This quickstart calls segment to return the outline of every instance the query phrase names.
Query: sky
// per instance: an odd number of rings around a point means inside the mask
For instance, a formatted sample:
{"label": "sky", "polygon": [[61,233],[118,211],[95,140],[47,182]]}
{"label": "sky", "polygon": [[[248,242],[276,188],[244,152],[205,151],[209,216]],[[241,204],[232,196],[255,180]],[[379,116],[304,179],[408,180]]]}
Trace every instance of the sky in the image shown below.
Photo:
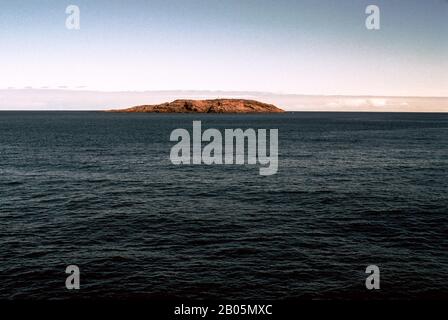
{"label": "sky", "polygon": [[[281,94],[408,96],[431,96],[448,97],[448,0],[442,0],[302,0],[153,0],[147,1],[87,0],[18,0],[10,1],[0,0],[0,89],[17,88],[50,88],[111,91],[178,90],[207,90],[271,92]],[[365,26],[366,6],[375,3],[380,9],[380,30],[368,30]],[[65,27],[67,6],[73,4],[80,7],[80,30],[69,30]]]}

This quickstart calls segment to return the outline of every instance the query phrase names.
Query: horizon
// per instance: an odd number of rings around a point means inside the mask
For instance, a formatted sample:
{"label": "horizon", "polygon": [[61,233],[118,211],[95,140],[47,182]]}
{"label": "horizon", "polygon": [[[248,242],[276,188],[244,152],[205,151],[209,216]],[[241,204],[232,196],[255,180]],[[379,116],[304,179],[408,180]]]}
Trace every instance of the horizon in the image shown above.
{"label": "horizon", "polygon": [[0,90],[0,111],[99,111],[126,108],[135,106],[157,104],[182,99],[194,100],[217,99],[248,99],[272,104],[286,111],[358,112],[448,112],[448,97],[414,97],[355,95],[316,95],[282,94],[266,92],[189,90],[127,91],[98,91],[82,89],[75,90],[63,89],[31,89],[14,89]]}

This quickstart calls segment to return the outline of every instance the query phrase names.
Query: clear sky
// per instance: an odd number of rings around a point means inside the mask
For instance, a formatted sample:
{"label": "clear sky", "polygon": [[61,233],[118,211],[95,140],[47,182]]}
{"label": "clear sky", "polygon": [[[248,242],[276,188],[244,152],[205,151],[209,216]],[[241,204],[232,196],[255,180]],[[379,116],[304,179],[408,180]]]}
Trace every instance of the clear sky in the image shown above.
{"label": "clear sky", "polygon": [[[83,87],[94,90],[237,90],[305,94],[389,95],[415,96],[448,96],[448,0],[442,0],[244,0],[106,0],[26,0],[0,1],[0,88]],[[381,30],[370,31],[365,28],[365,7],[370,4],[377,4],[381,11]],[[66,7],[71,4],[79,5],[81,12],[81,29],[77,31],[65,29]]]}

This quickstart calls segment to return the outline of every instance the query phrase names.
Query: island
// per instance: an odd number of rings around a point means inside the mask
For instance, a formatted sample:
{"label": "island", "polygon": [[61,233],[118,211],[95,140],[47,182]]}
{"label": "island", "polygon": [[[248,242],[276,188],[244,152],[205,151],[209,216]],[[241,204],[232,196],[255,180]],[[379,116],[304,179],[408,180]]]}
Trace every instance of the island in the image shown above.
{"label": "island", "polygon": [[202,100],[192,100],[181,99],[170,102],[155,105],[144,105],[123,109],[108,110],[108,112],[135,113],[280,113],[285,111],[271,104],[268,104],[253,100],[237,99],[224,99]]}

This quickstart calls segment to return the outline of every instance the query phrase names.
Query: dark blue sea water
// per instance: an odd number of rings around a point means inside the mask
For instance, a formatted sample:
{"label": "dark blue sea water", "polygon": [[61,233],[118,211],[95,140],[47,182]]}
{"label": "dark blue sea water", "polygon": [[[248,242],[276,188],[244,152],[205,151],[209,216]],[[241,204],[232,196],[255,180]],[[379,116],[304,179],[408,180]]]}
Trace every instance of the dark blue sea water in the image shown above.
{"label": "dark blue sea water", "polygon": [[[448,298],[448,114],[316,113],[291,113],[271,115],[203,115],[117,114],[93,112],[0,112],[0,298],[64,299],[69,298],[198,298],[289,299],[330,298]],[[259,176],[257,166],[173,166],[169,160],[171,131],[176,128],[191,129],[193,120],[202,120],[203,128],[279,128],[279,173],[272,176]],[[365,268],[371,264],[379,265],[381,272],[381,290],[372,292],[365,289]],[[65,290],[65,266],[77,264],[81,270],[81,291]]]}

